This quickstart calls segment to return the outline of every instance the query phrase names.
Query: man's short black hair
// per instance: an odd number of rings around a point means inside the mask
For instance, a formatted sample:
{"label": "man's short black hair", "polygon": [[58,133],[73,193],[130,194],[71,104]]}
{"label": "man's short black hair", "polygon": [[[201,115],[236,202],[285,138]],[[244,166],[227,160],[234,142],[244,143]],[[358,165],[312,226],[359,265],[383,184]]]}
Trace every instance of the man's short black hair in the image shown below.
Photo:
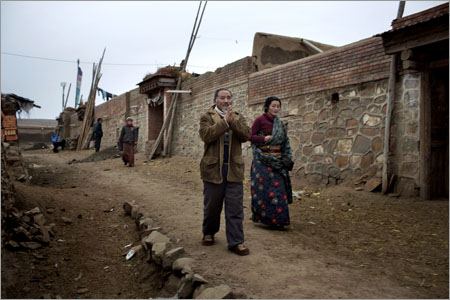
{"label": "man's short black hair", "polygon": [[230,93],[231,97],[233,96],[231,91],[229,89],[225,88],[220,88],[216,90],[214,94],[214,100],[217,99],[218,95],[220,91],[228,91]]}
{"label": "man's short black hair", "polygon": [[98,118],[97,121],[97,122],[102,121],[102,118]]}

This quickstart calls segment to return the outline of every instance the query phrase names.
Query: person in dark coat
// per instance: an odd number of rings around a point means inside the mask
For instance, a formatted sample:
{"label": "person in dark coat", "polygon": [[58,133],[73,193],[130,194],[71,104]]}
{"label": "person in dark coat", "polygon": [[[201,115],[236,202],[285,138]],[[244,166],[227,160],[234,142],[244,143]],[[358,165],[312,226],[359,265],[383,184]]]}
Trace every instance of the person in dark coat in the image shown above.
{"label": "person in dark coat", "polygon": [[97,122],[94,126],[93,135],[95,142],[95,152],[99,152],[101,141],[103,135],[102,126],[102,118],[98,118]]}
{"label": "person in dark coat", "polygon": [[134,167],[134,148],[137,143],[138,136],[137,131],[133,124],[133,120],[130,116],[126,120],[126,125],[122,127],[121,133],[119,139],[119,143],[122,149],[122,159],[125,166]]}

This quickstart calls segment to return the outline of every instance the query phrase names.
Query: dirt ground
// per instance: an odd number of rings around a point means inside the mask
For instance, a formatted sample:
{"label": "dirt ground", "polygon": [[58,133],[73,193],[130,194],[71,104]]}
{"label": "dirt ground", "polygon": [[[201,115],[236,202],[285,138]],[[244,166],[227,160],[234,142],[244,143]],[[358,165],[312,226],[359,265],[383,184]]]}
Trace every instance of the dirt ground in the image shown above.
{"label": "dirt ground", "polygon": [[[46,217],[58,225],[58,230],[51,246],[30,252],[17,252],[3,251],[2,256],[2,297],[15,298],[38,298],[46,294],[68,298],[146,298],[159,296],[150,282],[139,280],[138,260],[125,261],[123,257],[124,245],[138,241],[135,225],[129,217],[125,217],[121,207],[124,200],[131,200],[144,207],[163,232],[185,248],[186,252],[198,262],[199,273],[214,284],[224,283],[250,298],[448,298],[449,294],[449,232],[448,199],[429,201],[407,198],[391,198],[372,193],[358,192],[349,187],[310,188],[299,183],[294,183],[294,190],[303,193],[290,207],[291,223],[290,229],[284,232],[271,230],[251,222],[249,179],[245,180],[245,218],[244,227],[247,245],[251,252],[249,256],[241,257],[227,251],[224,226],[216,237],[217,244],[207,248],[200,244],[203,202],[198,163],[185,158],[158,159],[147,163],[143,154],[137,154],[136,168],[125,168],[119,158],[95,162],[67,164],[74,159],[80,160],[91,155],[93,151],[62,151],[56,154],[47,149],[23,152],[27,164],[36,164],[31,171],[33,185],[15,184],[20,197],[27,199],[29,207],[33,203],[57,209]],[[64,225],[60,220],[61,215],[70,217],[75,221],[70,225]],[[76,291],[82,287],[89,288],[89,293],[78,295]],[[79,281],[75,281],[81,271],[83,275]],[[38,259],[33,254],[41,254],[44,258]]]}

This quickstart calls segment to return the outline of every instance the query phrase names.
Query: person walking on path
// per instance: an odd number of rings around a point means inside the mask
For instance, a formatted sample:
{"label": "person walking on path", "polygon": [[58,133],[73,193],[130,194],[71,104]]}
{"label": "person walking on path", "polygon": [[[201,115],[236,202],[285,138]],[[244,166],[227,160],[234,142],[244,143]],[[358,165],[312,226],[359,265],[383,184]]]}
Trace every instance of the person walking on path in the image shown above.
{"label": "person walking on path", "polygon": [[290,220],[288,204],[292,203],[292,188],[289,173],[293,168],[292,155],[289,138],[287,134],[285,126],[277,115],[281,107],[281,100],[276,97],[270,97],[266,99],[264,107],[264,113],[255,120],[252,126],[252,135],[250,139],[252,144],[253,158],[251,170],[251,198],[252,218],[253,222],[266,224],[280,230],[284,230],[284,226],[290,225]]}
{"label": "person walking on path", "polygon": [[203,234],[202,244],[206,246],[214,245],[214,236],[220,229],[220,218],[224,201],[225,203],[226,233],[228,249],[239,255],[249,255],[249,250],[244,244],[243,219],[244,215],[243,208],[243,183],[245,167],[242,155],[241,143],[247,142],[251,135],[251,130],[242,115],[233,111],[233,103],[231,91],[225,88],[219,88],[214,95],[214,105],[205,113],[201,116],[199,133],[204,145],[204,154],[200,164],[200,169],[204,187],[204,203]]}
{"label": "person walking on path", "polygon": [[101,143],[102,135],[103,137],[102,124],[102,118],[98,118],[97,121],[97,122],[94,126],[93,135],[95,142],[95,152],[99,152]]}
{"label": "person walking on path", "polygon": [[137,135],[137,131],[133,124],[133,120],[130,116],[126,120],[126,125],[122,127],[121,133],[119,139],[119,144],[121,147],[123,152],[122,157],[125,166],[134,167],[134,148],[137,143],[138,136]]}

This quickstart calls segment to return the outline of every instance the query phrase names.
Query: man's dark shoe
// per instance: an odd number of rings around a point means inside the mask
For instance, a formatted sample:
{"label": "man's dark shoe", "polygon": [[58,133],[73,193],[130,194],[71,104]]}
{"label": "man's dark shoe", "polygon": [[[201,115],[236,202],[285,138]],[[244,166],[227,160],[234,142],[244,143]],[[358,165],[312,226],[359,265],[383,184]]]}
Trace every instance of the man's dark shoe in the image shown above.
{"label": "man's dark shoe", "polygon": [[212,246],[214,243],[214,236],[210,235],[204,235],[203,239],[202,240],[202,245],[207,246]]}
{"label": "man's dark shoe", "polygon": [[248,248],[242,244],[240,244],[232,248],[230,248],[230,252],[231,251],[241,256],[244,256],[249,255],[249,251],[250,252]]}

